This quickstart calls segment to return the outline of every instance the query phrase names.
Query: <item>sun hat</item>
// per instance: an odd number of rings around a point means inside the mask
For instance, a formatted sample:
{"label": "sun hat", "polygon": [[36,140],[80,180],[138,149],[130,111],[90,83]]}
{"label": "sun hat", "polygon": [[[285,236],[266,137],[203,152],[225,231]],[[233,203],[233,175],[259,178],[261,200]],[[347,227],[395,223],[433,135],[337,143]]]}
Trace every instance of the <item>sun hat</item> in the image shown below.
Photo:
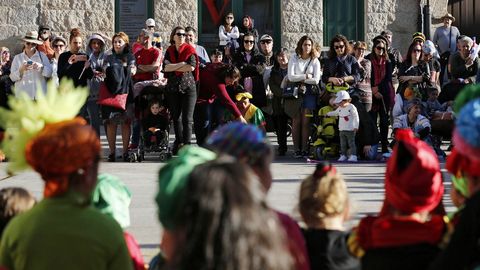
{"label": "sun hat", "polygon": [[260,41],[264,41],[268,40],[273,41],[273,39],[270,35],[266,34],[265,34],[261,36]]}
{"label": "sun hat", "polygon": [[447,12],[443,17],[440,18],[443,19],[448,18],[452,20],[453,23],[455,21],[455,17],[451,14]]}
{"label": "sun hat", "polygon": [[250,99],[254,98],[253,97],[252,94],[251,94],[248,92],[240,92],[242,93],[237,93],[235,97],[236,100],[239,101],[245,98]]}
{"label": "sun hat", "polygon": [[26,42],[34,43],[40,45],[42,45],[44,41],[38,40],[38,32],[36,31],[28,31],[25,35],[23,39],[22,40]]}

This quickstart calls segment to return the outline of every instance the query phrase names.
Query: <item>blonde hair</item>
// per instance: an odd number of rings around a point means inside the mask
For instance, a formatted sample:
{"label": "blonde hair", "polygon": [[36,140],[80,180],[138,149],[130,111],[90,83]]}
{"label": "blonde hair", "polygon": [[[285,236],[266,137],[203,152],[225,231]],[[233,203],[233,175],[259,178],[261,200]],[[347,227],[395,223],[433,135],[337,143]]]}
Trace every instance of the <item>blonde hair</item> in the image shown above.
{"label": "blonde hair", "polygon": [[329,171],[324,175],[319,178],[314,174],[306,178],[301,184],[299,198],[299,210],[302,217],[307,226],[312,226],[310,225],[321,223],[323,218],[332,216],[343,215],[348,205],[348,194],[346,184],[341,175],[333,171]]}

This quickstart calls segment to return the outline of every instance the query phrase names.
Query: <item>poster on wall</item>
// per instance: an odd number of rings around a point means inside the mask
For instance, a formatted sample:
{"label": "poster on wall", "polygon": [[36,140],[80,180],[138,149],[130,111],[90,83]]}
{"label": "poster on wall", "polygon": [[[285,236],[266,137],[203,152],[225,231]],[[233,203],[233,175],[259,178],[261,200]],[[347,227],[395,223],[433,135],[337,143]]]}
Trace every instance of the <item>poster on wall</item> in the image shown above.
{"label": "poster on wall", "polygon": [[117,20],[119,21],[119,31],[125,32],[129,37],[132,43],[136,39],[141,29],[145,28],[145,22],[148,16],[147,9],[147,0],[119,0],[119,9],[118,16]]}

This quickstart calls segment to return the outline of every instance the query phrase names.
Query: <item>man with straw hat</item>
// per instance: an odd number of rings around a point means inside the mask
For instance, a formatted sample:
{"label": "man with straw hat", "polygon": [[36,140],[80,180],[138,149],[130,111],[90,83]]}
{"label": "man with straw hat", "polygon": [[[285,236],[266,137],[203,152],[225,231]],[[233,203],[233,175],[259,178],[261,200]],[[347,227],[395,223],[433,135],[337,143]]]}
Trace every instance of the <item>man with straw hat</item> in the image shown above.
{"label": "man with straw hat", "polygon": [[433,40],[434,44],[438,47],[438,49],[440,56],[441,67],[440,82],[442,86],[448,77],[447,77],[445,73],[448,62],[448,57],[456,51],[456,43],[457,39],[460,35],[459,29],[451,24],[455,21],[455,17],[449,13],[445,13],[447,14],[442,17],[443,25],[437,28],[434,33]]}

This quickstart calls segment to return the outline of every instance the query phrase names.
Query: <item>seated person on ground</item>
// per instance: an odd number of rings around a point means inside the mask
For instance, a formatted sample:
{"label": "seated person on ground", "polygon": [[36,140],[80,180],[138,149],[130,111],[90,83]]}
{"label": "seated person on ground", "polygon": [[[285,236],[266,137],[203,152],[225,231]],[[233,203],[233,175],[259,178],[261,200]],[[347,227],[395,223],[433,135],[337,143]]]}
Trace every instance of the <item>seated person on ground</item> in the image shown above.
{"label": "seated person on ground", "polygon": [[[247,122],[256,126],[261,129],[265,134],[266,132],[265,126],[266,124],[265,118],[262,111],[257,107],[254,104],[250,103],[250,99],[252,99],[252,95],[248,92],[240,92],[235,95],[235,98],[237,107],[240,111]],[[227,111],[228,114],[225,118],[227,121],[234,120],[232,114]]]}

